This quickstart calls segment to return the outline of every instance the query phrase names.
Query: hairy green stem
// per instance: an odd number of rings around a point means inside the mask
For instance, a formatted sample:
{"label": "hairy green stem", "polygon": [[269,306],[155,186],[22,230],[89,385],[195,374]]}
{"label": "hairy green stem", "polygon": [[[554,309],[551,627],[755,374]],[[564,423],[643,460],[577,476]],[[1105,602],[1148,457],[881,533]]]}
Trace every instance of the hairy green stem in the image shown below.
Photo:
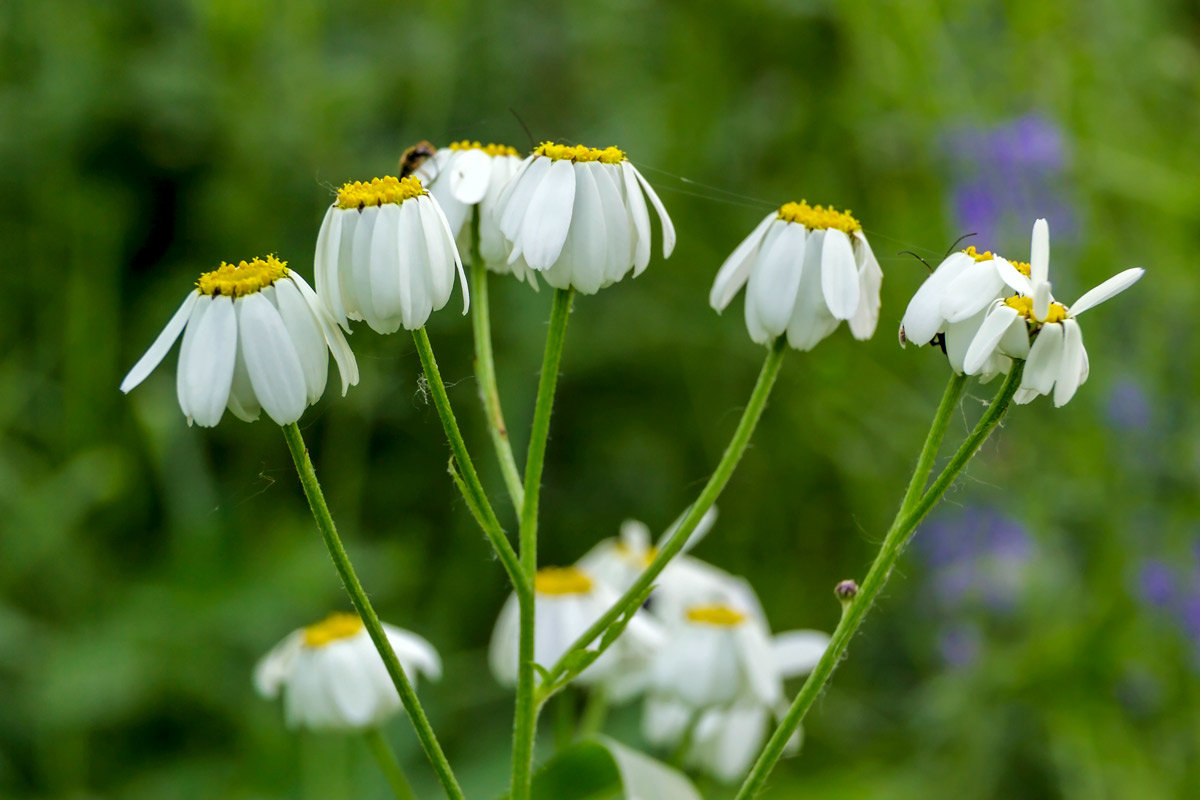
{"label": "hairy green stem", "polygon": [[412,332],[419,358],[454,458],[458,465],[460,479],[456,481],[467,503],[486,535],[519,594],[528,591],[530,584],[522,571],[519,559],[496,516],[476,471],[459,428],[427,334],[423,327]]}
{"label": "hairy green stem", "polygon": [[422,745],[442,784],[447,796],[453,800],[462,800],[463,795],[447,759],[411,684],[408,679],[356,574],[339,537],[298,426],[292,423],[283,427],[283,432],[312,512],[327,548],[351,601],[363,622],[398,692],[403,705]]}
{"label": "hairy green stem", "polygon": [[397,800],[415,800],[415,795],[392,749],[380,729],[372,728],[364,732],[364,737],[367,745],[392,789]]}
{"label": "hairy green stem", "polygon": [[[1024,362],[1015,360],[1013,367],[990,406],[927,491],[906,509],[902,506],[854,599],[849,602],[825,652],[768,742],[739,790],[735,800],[751,800],[761,791],[769,774],[782,755],[788,741],[828,682],[854,636],[886,582],[901,552],[924,517],[941,498],[1002,419],[1020,383]],[[905,500],[909,502],[913,484],[924,485],[924,478],[917,474],[932,461],[937,449],[932,443],[941,440],[954,408],[950,395],[961,393],[961,385],[955,391],[953,379],[937,411]]]}
{"label": "hairy green stem", "polygon": [[655,557],[633,584],[601,617],[579,636],[551,668],[543,685],[547,688],[539,699],[543,702],[557,689],[555,682],[564,674],[569,657],[577,651],[584,650],[618,619],[641,603],[651,585],[673,557],[680,552],[706,512],[713,506],[738,464],[764,409],[787,349],[785,337],[779,337],[770,347],[752,392],[734,433],[712,475],[670,538],[660,549]]}
{"label": "hairy green stem", "polygon": [[504,418],[496,379],[491,332],[488,282],[489,276],[480,249],[480,210],[477,204],[473,209],[471,221],[471,233],[472,321],[475,350],[475,370],[479,387],[479,395],[488,423],[488,428],[497,456],[505,484],[516,512],[520,515],[524,500],[524,490],[521,475],[516,463]]}
{"label": "hairy green stem", "polygon": [[[573,294],[573,289],[555,291],[539,383],[525,470],[524,495],[520,518],[519,541],[521,566],[530,585],[534,583],[537,566],[537,531],[541,478],[558,374]],[[511,787],[511,800],[528,800],[531,791],[533,750],[537,724],[537,703],[534,666],[535,604],[533,596],[523,598],[518,595],[519,613],[518,673],[514,723]]]}

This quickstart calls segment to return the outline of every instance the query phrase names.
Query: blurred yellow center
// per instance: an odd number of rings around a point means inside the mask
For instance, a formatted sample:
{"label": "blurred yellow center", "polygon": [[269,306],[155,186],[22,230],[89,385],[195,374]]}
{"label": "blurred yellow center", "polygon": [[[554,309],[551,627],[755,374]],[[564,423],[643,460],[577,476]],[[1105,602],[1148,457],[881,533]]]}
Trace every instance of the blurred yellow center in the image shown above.
{"label": "blurred yellow center", "polygon": [[485,145],[477,141],[462,140],[462,141],[451,143],[448,148],[453,151],[458,151],[474,149],[479,149],[489,156],[518,156],[519,154],[517,150],[511,146],[489,143]]}
{"label": "blurred yellow center", "polygon": [[[971,257],[977,262],[992,260],[996,257],[989,251],[979,253],[973,245],[961,252]],[[1030,277],[1031,273],[1031,269],[1029,263],[1009,260],[1009,263],[1026,277]]]}
{"label": "blurred yellow center", "polygon": [[274,255],[269,255],[264,258],[256,258],[249,262],[242,261],[235,265],[224,262],[216,269],[202,274],[196,284],[202,294],[214,296],[227,296],[235,298],[255,293],[288,275],[289,271],[285,262],[279,261]]}
{"label": "blurred yellow center", "polygon": [[648,548],[639,554],[632,548],[624,542],[620,541],[616,543],[616,551],[619,556],[628,560],[638,559],[643,567],[647,566],[658,556],[658,549],[655,547]]}
{"label": "blurred yellow center", "polygon": [[[1014,309],[1022,316],[1033,321],[1033,298],[1017,295],[1005,300],[1005,304]],[[1066,307],[1056,302],[1051,302],[1047,316],[1039,322],[1046,323],[1058,323],[1067,318],[1067,311]]]}
{"label": "blurred yellow center", "polygon": [[401,203],[405,200],[426,194],[419,180],[412,176],[399,179],[391,176],[375,178],[368,182],[355,181],[344,184],[338,191],[336,205],[344,209],[362,209],[368,206],[378,206],[389,203]]}
{"label": "blurred yellow center", "polygon": [[738,625],[747,618],[744,614],[725,605],[703,605],[690,607],[686,613],[688,620],[695,623],[729,627]]}
{"label": "blurred yellow center", "polygon": [[818,206],[811,206],[803,200],[798,203],[790,202],[783,205],[778,212],[778,218],[788,222],[798,223],[811,230],[826,229],[835,229],[840,230],[849,235],[861,230],[861,224],[853,217],[849,211],[838,211],[830,207]]}
{"label": "blurred yellow center", "polygon": [[535,149],[535,154],[549,157],[555,160],[570,160],[578,163],[583,162],[597,162],[609,164],[618,164],[625,160],[626,156],[620,149],[613,147],[601,149],[578,145],[574,146],[558,144],[546,141]]}
{"label": "blurred yellow center", "polygon": [[574,567],[559,568],[555,567],[547,567],[538,571],[535,576],[535,591],[540,594],[553,595],[585,594],[592,589],[592,581],[586,574]]}
{"label": "blurred yellow center", "polygon": [[340,612],[335,612],[322,621],[304,629],[304,644],[309,647],[321,647],[339,639],[348,638],[357,634],[364,626],[359,616],[350,613]]}

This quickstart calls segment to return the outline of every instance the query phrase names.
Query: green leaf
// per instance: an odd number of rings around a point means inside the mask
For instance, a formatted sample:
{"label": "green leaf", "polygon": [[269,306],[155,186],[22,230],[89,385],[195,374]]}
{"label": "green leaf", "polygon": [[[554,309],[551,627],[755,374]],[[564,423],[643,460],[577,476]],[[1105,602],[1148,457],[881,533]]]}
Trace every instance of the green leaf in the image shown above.
{"label": "green leaf", "polygon": [[596,736],[561,751],[533,777],[532,800],[701,800],[701,796],[684,775],[646,755],[604,736]]}

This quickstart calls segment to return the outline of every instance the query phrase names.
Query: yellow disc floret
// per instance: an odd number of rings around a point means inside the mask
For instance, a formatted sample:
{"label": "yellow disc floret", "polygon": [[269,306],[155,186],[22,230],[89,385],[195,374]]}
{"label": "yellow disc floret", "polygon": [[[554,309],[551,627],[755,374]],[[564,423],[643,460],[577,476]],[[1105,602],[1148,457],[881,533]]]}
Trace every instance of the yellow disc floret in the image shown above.
{"label": "yellow disc floret", "polygon": [[[961,252],[971,257],[977,262],[992,260],[997,257],[993,255],[990,251],[979,253],[973,245]],[[1030,277],[1031,273],[1031,269],[1029,263],[1009,260],[1009,263],[1026,277]]]}
{"label": "yellow disc floret", "polygon": [[553,595],[585,594],[592,589],[592,581],[585,573],[574,567],[559,568],[555,567],[548,567],[537,571],[535,578],[535,591],[540,594]]}
{"label": "yellow disc floret", "polygon": [[575,146],[559,144],[547,141],[542,143],[534,150],[535,154],[548,157],[555,160],[570,160],[577,163],[588,162],[597,162],[609,164],[617,164],[627,159],[624,152],[615,147],[608,147],[603,149],[593,148],[582,145]]}
{"label": "yellow disc floret", "polygon": [[1014,309],[1022,316],[1029,320],[1045,323],[1059,323],[1068,317],[1066,307],[1056,302],[1051,302],[1045,319],[1039,320],[1034,320],[1033,311],[1033,299],[1025,296],[1017,295],[1006,299],[1005,304]]}
{"label": "yellow disc floret", "polygon": [[788,222],[801,224],[810,230],[825,229],[838,229],[849,235],[861,230],[861,224],[851,215],[850,211],[837,211],[831,207],[811,206],[803,200],[798,203],[790,202],[783,205],[778,212],[778,218]]}
{"label": "yellow disc floret", "polygon": [[701,624],[728,627],[736,626],[746,619],[746,615],[728,606],[719,604],[715,605],[708,605],[694,606],[687,609],[686,614],[689,621]]}
{"label": "yellow disc floret", "polygon": [[427,194],[419,180],[412,176],[398,179],[392,176],[386,176],[382,178],[375,178],[368,182],[355,181],[346,183],[338,190],[336,204],[339,208],[360,210],[368,206],[380,206],[387,203],[401,203],[405,200]]}
{"label": "yellow disc floret", "polygon": [[273,254],[262,258],[256,258],[249,262],[242,261],[235,265],[223,261],[217,269],[201,274],[196,284],[202,294],[216,296],[227,296],[235,298],[255,293],[271,285],[276,281],[288,275],[289,271],[285,262],[279,261]]}
{"label": "yellow disc floret", "polygon": [[510,146],[492,143],[489,143],[485,145],[478,141],[464,140],[452,143],[447,147],[453,151],[458,151],[475,149],[479,149],[489,156],[519,156],[518,150]]}
{"label": "yellow disc floret", "polygon": [[306,646],[315,648],[324,646],[334,641],[356,635],[364,626],[359,616],[355,614],[340,612],[335,612],[319,623],[304,628],[304,642]]}

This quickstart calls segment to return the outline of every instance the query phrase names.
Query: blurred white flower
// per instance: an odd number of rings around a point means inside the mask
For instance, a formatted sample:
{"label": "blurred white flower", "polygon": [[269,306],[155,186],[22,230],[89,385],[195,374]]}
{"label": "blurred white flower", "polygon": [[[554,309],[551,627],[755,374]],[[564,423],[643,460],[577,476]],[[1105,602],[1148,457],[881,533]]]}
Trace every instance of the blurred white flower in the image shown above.
{"label": "blurred white flower", "polygon": [[177,370],[177,397],[189,423],[215,427],[227,409],[244,421],[256,421],[262,409],[280,426],[294,422],[324,394],[331,350],[341,375],[343,396],[359,377],[356,361],[341,331],[303,278],[272,255],[233,265],[224,262],[215,270],[203,274],[151,346],[124,378],[119,389],[126,393],[141,383],[158,365],[182,333],[183,337]]}
{"label": "blurred white flower", "polygon": [[520,168],[522,160],[515,148],[491,143],[485,144],[463,140],[438,150],[435,155],[422,163],[415,173],[444,211],[452,234],[456,236],[460,253],[470,257],[470,219],[472,206],[479,205],[480,254],[488,269],[499,274],[511,274],[538,289],[536,275],[521,256],[509,263],[512,245],[501,233],[494,215],[498,199],[504,187]]}
{"label": "blurred white flower", "polygon": [[1060,407],[1070,400],[1089,374],[1089,363],[1080,328],[1075,317],[1130,287],[1145,273],[1141,268],[1127,269],[1086,292],[1070,307],[1054,302],[1050,292],[1048,226],[1043,218],[1034,224],[1031,246],[1030,272],[1028,276],[1006,262],[999,264],[1000,278],[1018,294],[992,301],[978,331],[965,354],[964,371],[970,375],[980,371],[998,354],[1027,361],[1020,385],[1014,397],[1015,403],[1026,403],[1053,390],[1055,407]]}
{"label": "blurred white flower", "polygon": [[720,313],[742,287],[746,285],[745,320],[751,340],[764,345],[786,333],[789,345],[797,350],[809,350],[846,320],[856,340],[872,337],[879,317],[882,272],[857,220],[850,213],[791,201],[768,215],[722,264],[710,293],[710,305]]}
{"label": "blurred white flower", "polygon": [[[403,708],[399,696],[382,660],[360,618],[356,614],[336,613],[321,622],[293,632],[259,661],[254,673],[254,686],[262,696],[272,700],[282,692],[287,726],[319,730],[360,730],[376,726]],[[416,689],[418,676],[423,675],[436,680],[441,676],[441,662],[435,649],[423,637],[384,623],[384,631],[408,679]]]}
{"label": "blurred white flower", "polygon": [[464,314],[468,304],[468,291],[459,253],[443,211],[415,177],[398,178],[388,177],[344,184],[322,222],[315,251],[315,281],[321,298],[339,324],[348,330],[348,320],[363,320],[378,333],[393,333],[401,327],[412,331],[424,326],[432,312],[445,306],[452,292],[456,269],[464,296]]}
{"label": "blurred white flower", "polygon": [[[619,599],[619,592],[576,567],[548,567],[538,571],[535,577],[535,643],[534,662],[546,668],[553,666],[575,640]],[[646,673],[644,669],[662,642],[662,633],[658,624],[639,611],[614,643],[577,678],[584,685],[604,684],[619,700],[639,691]],[[503,686],[514,686],[517,680],[518,664],[519,610],[516,595],[512,594],[500,612],[490,643],[489,660],[494,676]]]}
{"label": "blurred white flower", "polygon": [[541,273],[548,283],[558,289],[572,287],[587,295],[624,278],[631,270],[637,277],[649,263],[651,235],[646,197],[655,208],[662,228],[664,258],[669,256],[675,244],[675,230],[657,194],[617,147],[600,149],[545,142],[528,157],[498,197],[494,217],[503,235],[511,242],[510,264],[523,257],[530,268]]}

